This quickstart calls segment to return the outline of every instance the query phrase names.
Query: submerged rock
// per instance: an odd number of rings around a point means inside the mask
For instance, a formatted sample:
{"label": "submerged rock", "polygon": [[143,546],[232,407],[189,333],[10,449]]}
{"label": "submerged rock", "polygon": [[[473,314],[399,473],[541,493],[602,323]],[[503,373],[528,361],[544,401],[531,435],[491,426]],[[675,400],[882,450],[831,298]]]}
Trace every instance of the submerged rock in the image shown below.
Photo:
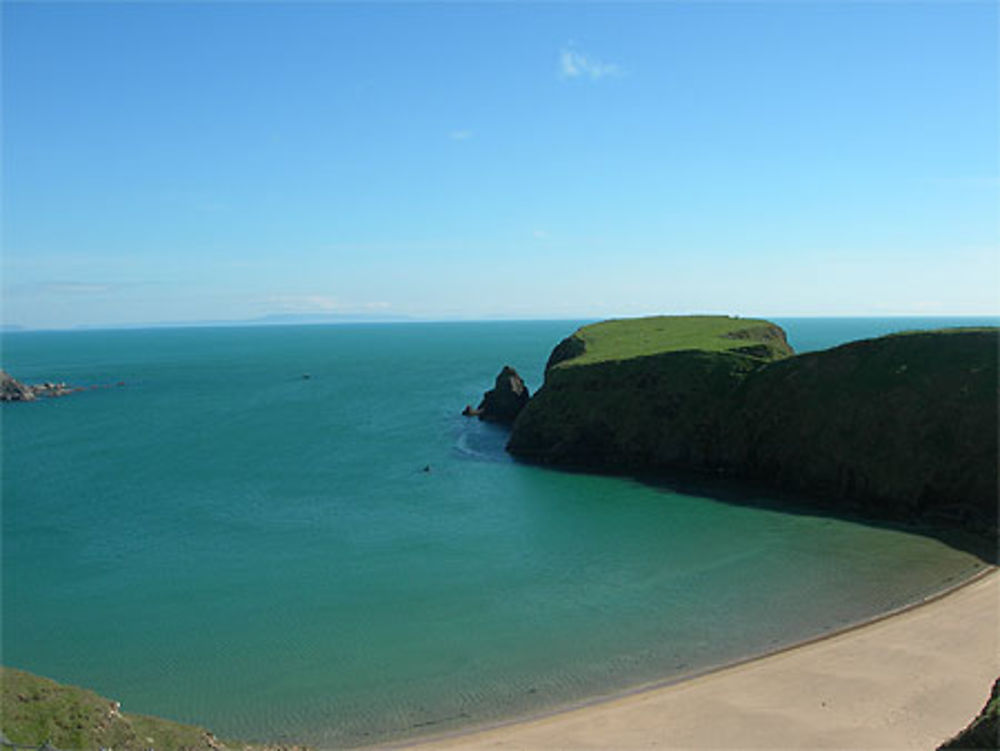
{"label": "submerged rock", "polygon": [[505,365],[496,378],[494,388],[484,393],[483,399],[476,409],[472,409],[471,405],[467,405],[462,415],[475,416],[482,420],[506,424],[512,424],[529,400],[530,394],[523,380],[514,368]]}

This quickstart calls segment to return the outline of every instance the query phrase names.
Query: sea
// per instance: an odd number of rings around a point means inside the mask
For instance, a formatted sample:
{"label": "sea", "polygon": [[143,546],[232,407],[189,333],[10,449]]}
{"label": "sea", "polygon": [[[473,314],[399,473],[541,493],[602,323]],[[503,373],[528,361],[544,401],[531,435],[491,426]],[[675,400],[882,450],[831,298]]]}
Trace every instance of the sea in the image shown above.
{"label": "sea", "polygon": [[[306,743],[321,748],[354,747],[444,733],[544,713],[692,675],[856,624],[939,592],[984,567],[974,556],[910,531],[778,509],[724,492],[699,492],[667,480],[572,473],[518,463],[505,454],[506,429],[460,415],[465,404],[476,405],[503,365],[513,365],[536,390],[550,349],[583,321],[505,321],[14,332],[3,335],[2,366],[23,382],[64,381],[87,389],[65,397],[2,405],[2,662],[119,700],[123,710],[203,725],[223,738]],[[997,323],[997,319],[868,319],[776,319],[800,353],[899,330]]]}

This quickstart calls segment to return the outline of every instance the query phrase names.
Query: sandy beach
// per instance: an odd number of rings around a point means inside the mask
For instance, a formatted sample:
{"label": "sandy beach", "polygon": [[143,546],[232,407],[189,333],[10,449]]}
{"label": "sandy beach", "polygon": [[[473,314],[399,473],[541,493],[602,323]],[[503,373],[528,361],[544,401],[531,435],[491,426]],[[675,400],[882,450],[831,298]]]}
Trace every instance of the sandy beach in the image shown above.
{"label": "sandy beach", "polygon": [[1000,669],[1000,571],[993,570],[969,584],[936,599],[875,622],[839,634],[677,684],[649,690],[536,719],[472,733],[412,744],[417,749],[632,749],[643,748],[698,749],[739,748],[800,749],[933,749],[964,727],[979,712]]}

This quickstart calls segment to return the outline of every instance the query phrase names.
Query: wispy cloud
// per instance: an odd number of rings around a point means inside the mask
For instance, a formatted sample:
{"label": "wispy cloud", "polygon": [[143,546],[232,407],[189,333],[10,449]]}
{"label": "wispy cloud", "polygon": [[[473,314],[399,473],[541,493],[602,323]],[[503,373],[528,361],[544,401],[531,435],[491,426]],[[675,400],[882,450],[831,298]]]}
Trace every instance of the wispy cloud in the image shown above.
{"label": "wispy cloud", "polygon": [[558,64],[558,76],[563,79],[588,78],[592,80],[598,80],[606,77],[621,75],[622,71],[620,65],[599,60],[571,47],[567,46],[560,49]]}
{"label": "wispy cloud", "polygon": [[450,132],[448,136],[450,140],[458,141],[462,141],[469,140],[473,135],[471,131],[462,129],[463,130],[454,130]]}
{"label": "wispy cloud", "polygon": [[532,232],[532,236],[536,239],[546,239],[549,237],[549,233],[545,230],[541,229],[534,229]]}

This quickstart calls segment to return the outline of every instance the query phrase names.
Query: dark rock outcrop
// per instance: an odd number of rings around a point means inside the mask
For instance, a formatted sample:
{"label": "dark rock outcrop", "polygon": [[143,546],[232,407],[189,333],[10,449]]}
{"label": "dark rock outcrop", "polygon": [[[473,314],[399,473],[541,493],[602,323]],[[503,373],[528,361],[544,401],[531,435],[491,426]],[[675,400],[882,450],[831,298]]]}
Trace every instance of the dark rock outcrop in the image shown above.
{"label": "dark rock outcrop", "polygon": [[4,402],[23,401],[32,401],[39,397],[57,397],[84,390],[79,387],[70,386],[63,382],[56,383],[46,382],[41,384],[31,385],[21,383],[4,371],[0,370],[0,401]]}
{"label": "dark rock outcrop", "polygon": [[971,724],[956,736],[939,747],[938,751],[944,751],[954,749],[988,749],[993,750],[1000,749],[1000,678],[993,685],[991,695],[980,714],[975,718]]}
{"label": "dark rock outcrop", "polygon": [[4,371],[0,370],[0,401],[10,402],[11,401],[30,401],[36,398],[34,391],[32,388],[21,383]]}
{"label": "dark rock outcrop", "polygon": [[[661,353],[610,360],[572,354],[580,346],[565,340],[553,352],[544,383],[514,423],[507,450],[516,457],[538,463],[611,472],[654,473],[686,471],[723,475],[786,491],[833,512],[940,527],[955,527],[996,536],[998,511],[998,349],[1000,333],[997,329],[957,329],[896,335],[851,343],[823,352],[765,360],[761,341],[734,341],[736,348],[713,352],[714,342],[679,350],[667,340]],[[573,336],[585,344],[589,327]]]}
{"label": "dark rock outcrop", "polygon": [[463,415],[470,416],[478,416],[480,420],[508,424],[513,423],[530,399],[530,392],[515,369],[505,365],[496,378],[494,388],[484,393],[483,399],[476,409],[472,409],[470,404],[463,411]]}

